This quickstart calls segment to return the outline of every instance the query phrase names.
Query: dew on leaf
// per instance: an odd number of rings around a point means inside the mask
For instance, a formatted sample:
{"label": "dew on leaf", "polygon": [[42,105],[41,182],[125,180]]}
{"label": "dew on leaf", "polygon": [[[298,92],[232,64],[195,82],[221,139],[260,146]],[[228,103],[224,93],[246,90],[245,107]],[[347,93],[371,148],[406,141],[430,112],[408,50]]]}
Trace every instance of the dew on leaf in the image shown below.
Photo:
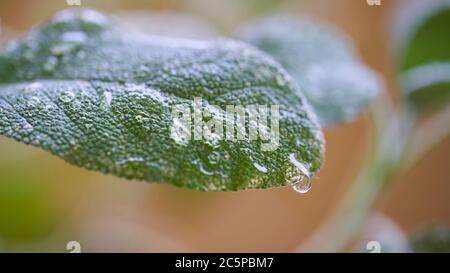
{"label": "dew on leaf", "polygon": [[39,98],[35,96],[34,96],[30,98],[29,98],[27,102],[27,106],[32,107],[38,106],[40,103],[41,102]]}
{"label": "dew on leaf", "polygon": [[60,100],[63,102],[68,103],[72,101],[74,99],[75,95],[71,92],[63,92],[60,97]]}
{"label": "dew on leaf", "polygon": [[137,163],[144,162],[145,160],[144,158],[140,157],[131,157],[117,161],[117,164],[122,165],[128,163]]}
{"label": "dew on leaf", "polygon": [[312,178],[306,166],[295,158],[295,154],[289,154],[289,161],[293,166],[289,168],[286,174],[286,177],[294,190],[300,193],[306,193],[311,189],[312,185]]}
{"label": "dew on leaf", "polygon": [[149,121],[149,118],[143,115],[136,115],[135,118],[137,122],[142,123]]}
{"label": "dew on leaf", "polygon": [[199,167],[201,172],[206,175],[211,175],[215,174],[215,172],[207,170],[205,167],[202,163],[199,163]]}
{"label": "dew on leaf", "polygon": [[258,163],[254,162],[256,163],[253,163],[254,167],[259,171],[263,173],[267,173],[268,171],[268,169],[267,168],[263,166]]}
{"label": "dew on leaf", "polygon": [[208,155],[208,158],[209,164],[215,165],[219,163],[221,157],[219,152],[217,151],[213,151],[212,153]]}
{"label": "dew on leaf", "polygon": [[302,193],[306,193],[311,189],[312,185],[312,180],[305,176],[303,176],[299,178],[298,182],[292,185],[292,188],[297,192]]}
{"label": "dew on leaf", "polygon": [[23,128],[24,132],[29,133],[31,133],[33,130],[34,129],[32,125],[28,123],[27,123],[23,126],[22,130]]}
{"label": "dew on leaf", "polygon": [[276,84],[280,86],[285,86],[286,84],[286,80],[283,76],[279,75],[278,74],[275,78]]}
{"label": "dew on leaf", "polygon": [[[77,166],[100,171],[118,176],[154,182],[164,182],[191,189],[229,191],[277,187],[306,175],[289,161],[286,152],[294,148],[298,157],[311,173],[316,172],[322,161],[322,134],[314,115],[297,95],[297,89],[283,69],[260,52],[244,44],[230,41],[188,41],[174,38],[164,39],[129,35],[109,23],[99,26],[107,19],[98,13],[72,9],[56,16],[54,20],[38,28],[25,38],[13,52],[7,51],[1,54],[0,71],[8,72],[1,79],[0,90],[0,133],[27,143],[34,141],[41,147]],[[249,142],[253,138],[237,139],[235,134],[248,132],[234,125],[232,141],[224,141],[224,133],[215,122],[232,121],[233,125],[242,120],[239,116],[226,119],[227,114],[222,105],[260,105],[281,105],[282,117],[280,125],[288,129],[280,143],[280,149],[270,154],[259,148],[262,141]],[[174,118],[173,107],[179,105],[184,107],[197,97],[204,97],[205,101],[201,108],[210,107],[211,117],[202,116],[199,123],[192,124],[192,107]],[[261,125],[252,118],[245,129],[264,127],[267,137],[271,131],[267,124]],[[29,114],[33,114],[33,119],[28,119],[35,128],[30,135],[24,127]],[[33,102],[34,95],[42,101],[38,108],[26,108],[26,103]],[[30,93],[25,93],[26,86],[38,78],[43,87],[28,87]],[[34,53],[32,60],[25,60],[23,55],[29,47]],[[17,112],[7,112],[10,108],[7,102],[17,103]],[[298,139],[305,140],[305,145],[298,147],[293,144]],[[40,67],[32,70],[29,65],[35,63]],[[286,81],[286,88],[280,88],[282,81]],[[269,155],[273,160],[261,160]],[[202,139],[194,139],[198,132]],[[291,169],[287,180],[286,170]],[[110,111],[114,105],[114,116]]]}

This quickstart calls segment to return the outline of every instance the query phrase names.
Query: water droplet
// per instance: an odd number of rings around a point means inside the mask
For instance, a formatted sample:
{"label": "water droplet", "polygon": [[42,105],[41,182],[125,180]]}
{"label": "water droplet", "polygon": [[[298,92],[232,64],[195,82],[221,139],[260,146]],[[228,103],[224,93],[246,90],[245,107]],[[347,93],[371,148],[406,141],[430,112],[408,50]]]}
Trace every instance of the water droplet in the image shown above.
{"label": "water droplet", "polygon": [[254,164],[253,162],[254,167],[259,171],[263,173],[267,173],[268,171],[269,170],[265,167],[255,162]]}
{"label": "water droplet", "polygon": [[148,121],[149,119],[149,118],[143,115],[136,115],[135,118],[139,123],[143,123]]}
{"label": "water droplet", "polygon": [[278,74],[275,78],[276,84],[280,86],[285,86],[286,84],[286,80],[283,76],[279,75]]}
{"label": "water droplet", "polygon": [[31,133],[33,130],[34,129],[32,125],[28,123],[27,123],[23,126],[23,130],[27,133]]}
{"label": "water droplet", "polygon": [[214,165],[218,164],[220,160],[221,156],[219,152],[215,151],[212,152],[212,153],[208,155],[208,158],[209,164]]}
{"label": "water droplet", "polygon": [[312,186],[312,180],[304,176],[302,176],[300,180],[294,184],[292,184],[292,188],[297,192],[302,193],[306,193],[310,190]]}
{"label": "water droplet", "polygon": [[206,170],[203,164],[201,163],[199,163],[199,167],[201,172],[206,175],[211,175],[215,174],[215,172]]}
{"label": "water droplet", "polygon": [[71,92],[65,92],[61,94],[60,99],[63,102],[68,103],[72,101],[74,99],[75,95]]}
{"label": "water droplet", "polygon": [[54,106],[50,104],[46,104],[44,107],[45,112],[46,111],[49,111],[53,109],[54,107]]}
{"label": "water droplet", "polygon": [[295,153],[294,155],[293,153],[289,155],[289,159],[291,163],[305,175],[309,177],[310,175],[310,174],[306,166],[295,158]]}
{"label": "water droplet", "polygon": [[290,154],[289,157],[290,162],[294,165],[293,167],[289,168],[286,174],[287,179],[289,179],[293,189],[297,192],[301,193],[305,193],[309,191],[311,189],[312,185],[312,178],[308,169],[304,164],[300,162],[296,159],[294,154]]}
{"label": "water droplet", "polygon": [[30,98],[29,99],[27,102],[27,106],[30,107],[35,107],[39,105],[41,101],[40,100],[38,97],[34,96]]}
{"label": "water droplet", "polygon": [[131,157],[121,160],[117,161],[117,164],[122,165],[122,164],[131,163],[137,163],[146,161],[143,159],[145,158],[139,157]]}

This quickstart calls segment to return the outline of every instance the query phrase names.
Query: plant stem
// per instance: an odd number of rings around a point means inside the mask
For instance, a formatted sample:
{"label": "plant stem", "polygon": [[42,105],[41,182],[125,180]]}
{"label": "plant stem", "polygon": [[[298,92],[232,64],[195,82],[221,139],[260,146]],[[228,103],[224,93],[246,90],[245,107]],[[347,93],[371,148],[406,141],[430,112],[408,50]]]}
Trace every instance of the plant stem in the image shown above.
{"label": "plant stem", "polygon": [[363,166],[361,170],[333,214],[305,244],[301,246],[300,251],[326,252],[335,252],[343,250],[351,241],[357,237],[366,221],[370,216],[370,211],[374,205],[380,193],[398,168],[405,152],[406,140],[409,136],[414,123],[413,115],[406,109],[397,113],[389,103],[389,101],[384,97],[373,104],[372,111],[376,132],[376,136],[370,146],[372,148],[367,151]]}
{"label": "plant stem", "polygon": [[409,147],[407,154],[403,163],[403,169],[407,169],[411,167],[421,158],[429,151],[446,138],[450,133],[450,105],[449,105],[434,116],[428,121],[418,128],[415,132],[411,137],[408,147]]}
{"label": "plant stem", "polygon": [[376,137],[371,141],[360,172],[355,179],[330,218],[325,221],[311,238],[300,247],[299,251],[328,252],[342,251],[351,242],[358,237],[370,215],[380,193],[386,188],[392,176],[413,166],[421,157],[438,144],[450,134],[450,105],[422,125],[414,129],[416,121],[414,113],[406,106],[396,112],[386,97],[380,97],[372,106],[372,114]]}

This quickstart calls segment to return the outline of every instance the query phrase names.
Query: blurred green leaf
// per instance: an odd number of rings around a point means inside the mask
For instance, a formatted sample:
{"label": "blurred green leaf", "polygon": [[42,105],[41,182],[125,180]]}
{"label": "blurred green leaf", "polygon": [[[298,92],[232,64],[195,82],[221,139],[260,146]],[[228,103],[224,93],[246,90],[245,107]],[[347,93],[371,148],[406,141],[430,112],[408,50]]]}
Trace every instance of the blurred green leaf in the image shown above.
{"label": "blurred green leaf", "polygon": [[305,19],[301,20],[285,16],[274,16],[252,23],[242,28],[236,35],[239,39],[247,42],[268,53],[281,63],[294,78],[299,86],[301,91],[314,108],[322,124],[327,126],[346,121],[352,120],[379,92],[382,88],[382,84],[377,75],[360,62],[350,41],[336,30],[324,24]]}
{"label": "blurred green leaf", "polygon": [[400,76],[403,91],[410,101],[418,109],[426,109],[447,103],[450,96],[450,33],[449,29],[450,23],[450,1],[444,0],[427,2],[419,1],[407,3],[403,12],[403,16],[399,16],[398,28],[396,33],[398,46]]}
{"label": "blurred green leaf", "polygon": [[450,97],[450,62],[446,63],[432,63],[427,65],[423,65],[406,71],[402,74],[402,89],[408,97],[411,102],[419,109],[424,109],[429,106],[435,106],[434,108],[446,105]]}
{"label": "blurred green leaf", "polygon": [[425,252],[440,253],[450,253],[450,230],[443,228],[438,228],[430,230],[414,235],[411,240],[411,244],[414,252],[418,252],[421,253]]}
{"label": "blurred green leaf", "polygon": [[[0,184],[0,240],[13,241],[26,241],[41,238],[50,234],[56,227],[59,222],[60,215],[56,208],[49,201],[47,184],[40,177],[33,177],[33,174],[39,173],[38,167],[33,167],[33,158],[9,164],[5,163],[0,164],[0,171],[1,175]],[[27,172],[24,172],[22,166],[28,164]]]}
{"label": "blurred green leaf", "polygon": [[[10,44],[0,56],[0,133],[25,143],[40,147],[78,166],[127,178],[168,183],[203,191],[220,191],[283,186],[296,181],[308,172],[312,175],[321,167],[324,152],[322,132],[314,114],[309,109],[284,70],[270,58],[245,44],[227,40],[208,42],[130,35],[119,30],[104,16],[91,10],[71,10],[57,14],[51,21],[28,34],[25,38]],[[249,141],[248,137],[240,141],[191,140],[181,144],[175,141],[170,130],[173,124],[172,106],[191,104],[195,97],[203,98],[203,108],[211,109],[217,104],[216,112],[224,117],[226,105],[278,105],[280,112],[280,132],[278,149],[264,151],[263,146],[267,141]]]}

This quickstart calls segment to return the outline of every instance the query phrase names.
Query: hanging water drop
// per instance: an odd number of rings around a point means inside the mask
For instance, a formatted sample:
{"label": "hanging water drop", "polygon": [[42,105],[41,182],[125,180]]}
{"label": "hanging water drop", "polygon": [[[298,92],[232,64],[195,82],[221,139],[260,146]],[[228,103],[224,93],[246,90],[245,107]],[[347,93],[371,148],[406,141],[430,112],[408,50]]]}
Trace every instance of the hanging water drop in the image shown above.
{"label": "hanging water drop", "polygon": [[306,193],[311,189],[312,185],[312,180],[305,176],[300,176],[297,181],[293,185],[292,183],[292,188],[297,192],[302,193]]}
{"label": "hanging water drop", "polygon": [[312,178],[306,166],[295,158],[295,154],[290,154],[289,157],[290,162],[293,164],[293,167],[289,168],[286,174],[287,180],[288,178],[293,189],[297,192],[302,193],[306,193],[311,189],[312,185]]}

